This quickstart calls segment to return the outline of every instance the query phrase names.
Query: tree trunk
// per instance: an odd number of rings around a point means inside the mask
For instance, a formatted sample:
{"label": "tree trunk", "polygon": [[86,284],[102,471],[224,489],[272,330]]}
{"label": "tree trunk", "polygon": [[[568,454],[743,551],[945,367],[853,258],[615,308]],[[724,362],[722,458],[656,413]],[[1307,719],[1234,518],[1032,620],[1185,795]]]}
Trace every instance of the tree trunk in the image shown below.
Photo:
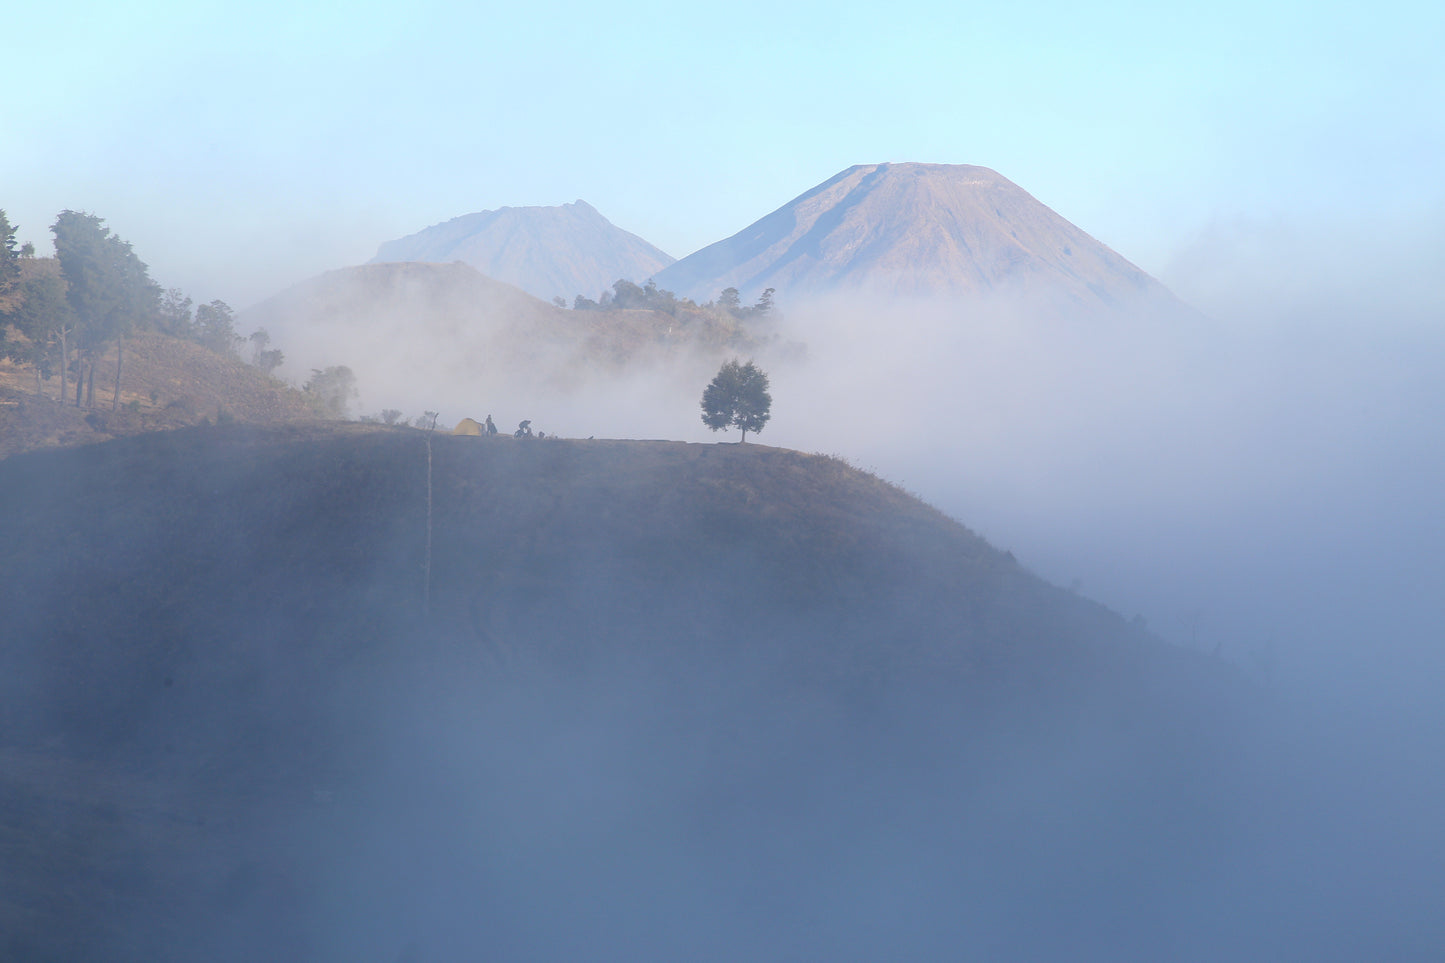
{"label": "tree trunk", "polygon": [[112,406],[113,411],[118,410],[118,403],[120,391],[123,354],[123,336],[119,336],[117,342],[117,354],[115,383]]}
{"label": "tree trunk", "polygon": [[78,368],[76,376],[74,405],[78,408],[82,404],[85,375],[85,361],[80,357],[78,351]]}
{"label": "tree trunk", "polygon": [[742,434],[741,443],[745,444],[746,440],[746,429],[742,429]]}
{"label": "tree trunk", "polygon": [[86,408],[94,408],[94,394],[95,362],[93,357],[87,368]]}

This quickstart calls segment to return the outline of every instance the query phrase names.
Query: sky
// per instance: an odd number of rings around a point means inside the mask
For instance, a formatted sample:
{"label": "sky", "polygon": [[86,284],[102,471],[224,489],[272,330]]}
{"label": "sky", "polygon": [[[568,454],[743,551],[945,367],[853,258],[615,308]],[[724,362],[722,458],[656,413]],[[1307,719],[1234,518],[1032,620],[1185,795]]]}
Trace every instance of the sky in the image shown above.
{"label": "sky", "polygon": [[1207,3],[1191,7],[1145,3],[990,5],[925,2],[887,8],[861,3],[527,3],[503,7],[445,2],[98,2],[19,4],[6,14],[8,92],[0,103],[0,201],[23,240],[49,251],[48,227],[62,208],[98,213],[147,260],[157,281],[240,309],[321,271],[367,261],[382,242],[474,210],[587,200],[614,222],[679,257],[731,234],[851,164],[893,161],[977,164],[993,168],[1187,297],[1208,298],[1198,265],[1218,271],[1218,240],[1243,248],[1262,237],[1355,242],[1413,236],[1444,220],[1445,12],[1438,4]]}

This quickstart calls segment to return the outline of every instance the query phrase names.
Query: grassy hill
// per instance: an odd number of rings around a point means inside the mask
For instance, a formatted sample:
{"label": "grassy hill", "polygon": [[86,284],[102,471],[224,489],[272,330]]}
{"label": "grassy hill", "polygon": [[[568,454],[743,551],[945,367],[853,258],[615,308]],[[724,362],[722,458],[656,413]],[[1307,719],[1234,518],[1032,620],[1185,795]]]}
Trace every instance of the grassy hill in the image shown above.
{"label": "grassy hill", "polygon": [[291,423],[317,420],[315,412],[301,393],[235,357],[218,355],[194,343],[153,331],[140,331],[126,339],[118,404],[113,409],[116,350],[112,347],[96,367],[96,407],[74,407],[72,398],[62,405],[58,375],[37,385],[34,368],[0,359],[0,458],[22,451],[81,444],[204,423],[235,421],[246,423]]}
{"label": "grassy hill", "polygon": [[[1035,909],[1081,940],[1168,873],[1160,855],[1192,860],[1221,830],[1207,776],[1233,737],[1217,721],[1245,691],[1220,664],[1168,648],[1100,606],[1036,579],[1009,555],[895,488],[833,459],[761,446],[434,436],[412,429],[360,425],[194,428],[0,460],[0,603],[6,635],[0,663],[0,923],[6,959],[164,959],[875,958],[927,958],[919,939],[1057,947],[1058,932],[1037,930]],[[1188,822],[1189,839],[1128,817],[1141,806]],[[1141,923],[1120,946],[1160,949],[1158,929]],[[1129,882],[1089,887],[1100,859]]]}

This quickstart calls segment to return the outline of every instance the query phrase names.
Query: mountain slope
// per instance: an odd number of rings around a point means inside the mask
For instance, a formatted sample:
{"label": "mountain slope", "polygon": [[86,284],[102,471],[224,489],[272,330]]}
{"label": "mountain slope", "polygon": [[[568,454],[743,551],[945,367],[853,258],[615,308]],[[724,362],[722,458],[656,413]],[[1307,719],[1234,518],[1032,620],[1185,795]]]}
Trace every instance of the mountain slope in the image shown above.
{"label": "mountain slope", "polygon": [[[820,947],[827,958],[934,958],[927,948],[1004,942],[1030,958],[1096,958],[1076,937],[1089,918],[1127,919],[1131,956],[1174,945],[1178,922],[1154,922],[1159,875],[1217,844],[1211,754],[1223,744],[1216,711],[1239,691],[1220,665],[1164,647],[1105,609],[1037,580],[1004,553],[900,491],[831,459],[759,446],[464,438],[356,426],[188,430],[0,461],[0,599],[8,640],[0,655],[0,917],[9,958],[177,959],[801,958]],[[1190,831],[1129,818],[1140,807],[1164,807]],[[900,918],[870,909],[917,889]]]}
{"label": "mountain slope", "polygon": [[974,166],[906,163],[855,166],[842,172],[732,236],[680,260],[657,275],[657,284],[698,299],[710,299],[727,286],[737,287],[748,300],[770,286],[789,296],[861,290],[892,296],[967,296],[1022,293],[1064,304],[1113,307],[1138,298],[1171,299],[1159,283],[991,169]]}
{"label": "mountain slope", "polygon": [[642,239],[615,226],[584,201],[550,207],[507,207],[465,215],[381,245],[372,263],[402,261],[465,262],[489,277],[517,286],[546,301],[559,295],[570,303],[577,294],[595,297],[621,278],[641,283],[675,260]]}

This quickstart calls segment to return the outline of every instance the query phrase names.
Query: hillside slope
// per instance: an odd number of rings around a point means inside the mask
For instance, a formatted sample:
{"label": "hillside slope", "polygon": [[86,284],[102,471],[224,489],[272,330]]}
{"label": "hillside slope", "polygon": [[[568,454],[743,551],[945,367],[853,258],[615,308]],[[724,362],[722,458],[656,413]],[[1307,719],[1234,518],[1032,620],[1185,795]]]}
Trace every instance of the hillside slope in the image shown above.
{"label": "hillside slope", "polygon": [[1158,282],[996,172],[977,166],[904,163],[852,166],[737,233],[682,259],[657,274],[657,284],[704,301],[729,285],[738,288],[746,301],[772,286],[785,298],[841,291],[866,291],[880,295],[919,297],[1025,293],[1034,299],[1092,308],[1121,306],[1142,297],[1171,303],[1173,299]]}
{"label": "hillside slope", "polygon": [[560,296],[570,304],[577,294],[595,297],[621,278],[640,284],[675,259],[635,235],[618,228],[583,200],[552,207],[508,207],[464,215],[396,240],[383,243],[371,263],[406,261],[467,263],[489,277],[516,286],[545,301]]}
{"label": "hillside slope", "polygon": [[[1162,646],[1106,609],[1036,579],[1009,556],[901,491],[831,459],[761,446],[451,437],[398,429],[355,426],[192,429],[0,460],[0,604],[8,640],[0,656],[0,923],[11,958],[250,959],[693,958],[877,958],[890,946],[922,959],[936,940],[1047,950],[1103,913],[1142,913],[1138,894],[1169,876],[1156,853],[1194,860],[1223,829],[1204,790],[1230,736],[1220,712],[1244,693],[1223,666]],[[1051,847],[1081,845],[1129,877],[1081,892],[1095,858],[1052,859]],[[1163,806],[1192,827],[1187,841],[1128,818],[1139,807]],[[1124,944],[1141,952],[1169,945],[1169,934],[1140,920]],[[920,885],[902,920],[868,910]],[[1048,880],[1077,894],[1071,907],[1029,892]]]}
{"label": "hillside slope", "polygon": [[117,409],[112,410],[117,350],[112,346],[98,362],[96,378],[96,407],[89,408],[60,403],[58,375],[41,384],[37,394],[34,368],[0,360],[0,458],[31,449],[82,444],[154,431],[218,421],[266,424],[316,421],[317,415],[302,394],[236,357],[218,355],[194,343],[153,331],[138,331],[126,337]]}

